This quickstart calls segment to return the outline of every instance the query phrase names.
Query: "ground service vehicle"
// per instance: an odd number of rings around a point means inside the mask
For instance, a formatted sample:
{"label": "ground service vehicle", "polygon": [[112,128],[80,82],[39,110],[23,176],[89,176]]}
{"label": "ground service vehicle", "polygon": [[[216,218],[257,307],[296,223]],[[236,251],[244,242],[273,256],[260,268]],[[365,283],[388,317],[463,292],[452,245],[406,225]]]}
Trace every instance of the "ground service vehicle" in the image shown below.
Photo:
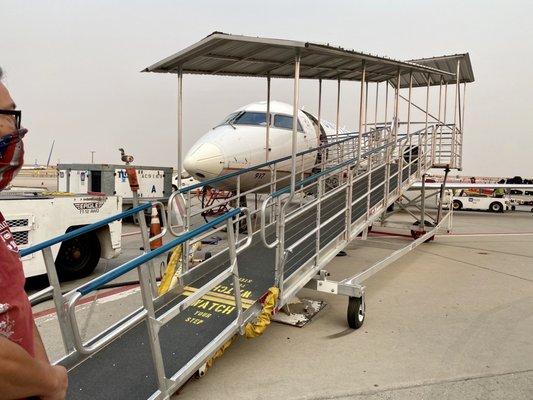
{"label": "ground service vehicle", "polygon": [[[7,191],[0,193],[0,209],[20,250],[98,221],[122,211],[122,198],[117,196],[74,195],[50,196],[41,193],[21,192]],[[94,270],[101,258],[109,259],[118,256],[121,251],[121,234],[122,226],[120,221],[116,221],[93,232],[89,232],[60,244],[51,247],[58,275],[61,280],[69,280],[89,276]],[[25,276],[29,277],[45,274],[46,269],[42,252],[38,252],[22,258]]]}
{"label": "ground service vehicle", "polygon": [[498,197],[489,196],[478,191],[466,190],[461,190],[458,195],[454,195],[452,198],[452,203],[454,211],[465,210],[481,210],[495,212],[502,212],[511,209],[511,201],[508,196]]}

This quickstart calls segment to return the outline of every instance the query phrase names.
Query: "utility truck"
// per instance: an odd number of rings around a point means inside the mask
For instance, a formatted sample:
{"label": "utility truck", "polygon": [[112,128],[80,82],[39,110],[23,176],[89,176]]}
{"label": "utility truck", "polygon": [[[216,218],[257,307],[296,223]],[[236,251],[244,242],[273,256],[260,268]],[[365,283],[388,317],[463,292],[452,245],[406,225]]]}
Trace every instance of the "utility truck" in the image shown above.
{"label": "utility truck", "polygon": [[465,210],[480,210],[500,213],[511,209],[512,205],[509,196],[505,195],[497,198],[494,194],[490,195],[475,189],[462,189],[452,195],[448,190],[447,202],[449,204],[451,198],[451,200],[454,211]]}
{"label": "utility truck", "polygon": [[[122,198],[118,196],[94,195],[70,195],[54,196],[48,195],[44,192],[7,190],[0,193],[0,210],[11,230],[18,247],[22,249],[60,235],[119,213],[122,211]],[[52,246],[52,252],[59,278],[64,281],[81,278],[89,275],[93,272],[101,258],[110,259],[119,255],[121,251],[121,236],[122,226],[120,221],[116,221],[100,229],[66,241],[61,244]],[[30,277],[47,273],[42,253],[37,252],[22,258],[25,276]]]}

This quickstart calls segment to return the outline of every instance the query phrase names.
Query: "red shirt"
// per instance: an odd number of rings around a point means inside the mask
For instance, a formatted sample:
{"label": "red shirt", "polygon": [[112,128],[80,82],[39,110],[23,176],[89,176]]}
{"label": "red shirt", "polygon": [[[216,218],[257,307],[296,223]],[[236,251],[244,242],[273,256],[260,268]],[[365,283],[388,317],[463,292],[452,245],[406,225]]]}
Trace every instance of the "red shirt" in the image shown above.
{"label": "red shirt", "polygon": [[0,212],[0,334],[23,347],[33,358],[34,354],[33,329],[33,317],[30,303],[24,289],[25,279],[22,264],[16,243],[2,214]]}

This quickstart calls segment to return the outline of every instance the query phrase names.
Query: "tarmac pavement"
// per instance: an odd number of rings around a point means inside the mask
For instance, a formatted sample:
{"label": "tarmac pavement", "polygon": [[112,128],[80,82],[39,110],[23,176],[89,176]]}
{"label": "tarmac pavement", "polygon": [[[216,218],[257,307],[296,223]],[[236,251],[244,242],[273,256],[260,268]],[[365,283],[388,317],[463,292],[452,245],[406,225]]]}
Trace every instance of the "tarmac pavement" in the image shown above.
{"label": "tarmac pavement", "polygon": [[[356,332],[346,327],[346,301],[343,297],[303,290],[301,296],[328,301],[328,307],[303,329],[273,323],[262,337],[253,340],[239,339],[203,378],[193,380],[174,398],[189,399],[366,399],[370,400],[441,399],[533,399],[533,216],[511,213],[500,215],[471,212],[455,213],[455,233],[474,236],[440,236],[432,243],[422,245],[367,281],[367,314],[364,326]],[[334,276],[347,276],[360,266],[384,256],[399,246],[401,239],[375,236],[367,242],[353,242],[347,250],[348,256],[335,258],[329,268]]]}
{"label": "tarmac pavement", "polygon": [[[454,235],[441,235],[432,243],[424,244],[392,264],[366,282],[367,315],[364,326],[356,331],[348,329],[346,319],[347,298],[303,289],[299,296],[327,301],[328,305],[303,329],[273,323],[261,337],[251,340],[239,338],[201,379],[193,379],[181,389],[175,399],[306,399],[366,399],[370,400],[439,399],[533,399],[533,214],[514,212],[495,214],[476,212],[459,212],[454,214]],[[83,336],[89,337],[139,306],[140,299],[138,286],[100,292],[77,310]],[[407,243],[411,239],[372,234],[367,241],[355,241],[347,248],[347,256],[334,258],[329,267],[333,279],[352,275]],[[63,350],[51,301],[34,308],[37,324],[52,360],[60,357]],[[139,254],[140,239],[136,236],[126,236],[123,243],[124,251],[119,259],[101,262],[95,276]],[[124,281],[137,279],[135,271],[120,279]],[[79,285],[82,280],[63,285],[68,289]],[[135,226],[125,226],[125,232],[135,232]]]}

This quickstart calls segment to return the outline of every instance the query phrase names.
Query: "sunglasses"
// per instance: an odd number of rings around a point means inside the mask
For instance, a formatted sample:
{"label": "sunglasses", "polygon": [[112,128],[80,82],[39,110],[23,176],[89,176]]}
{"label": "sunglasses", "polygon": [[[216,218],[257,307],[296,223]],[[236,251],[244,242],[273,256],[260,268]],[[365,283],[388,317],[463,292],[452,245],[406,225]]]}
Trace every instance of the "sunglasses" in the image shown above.
{"label": "sunglasses", "polygon": [[14,117],[15,119],[15,123],[16,129],[20,129],[21,127],[21,111],[19,110],[6,110],[0,109],[0,115],[10,115]]}

